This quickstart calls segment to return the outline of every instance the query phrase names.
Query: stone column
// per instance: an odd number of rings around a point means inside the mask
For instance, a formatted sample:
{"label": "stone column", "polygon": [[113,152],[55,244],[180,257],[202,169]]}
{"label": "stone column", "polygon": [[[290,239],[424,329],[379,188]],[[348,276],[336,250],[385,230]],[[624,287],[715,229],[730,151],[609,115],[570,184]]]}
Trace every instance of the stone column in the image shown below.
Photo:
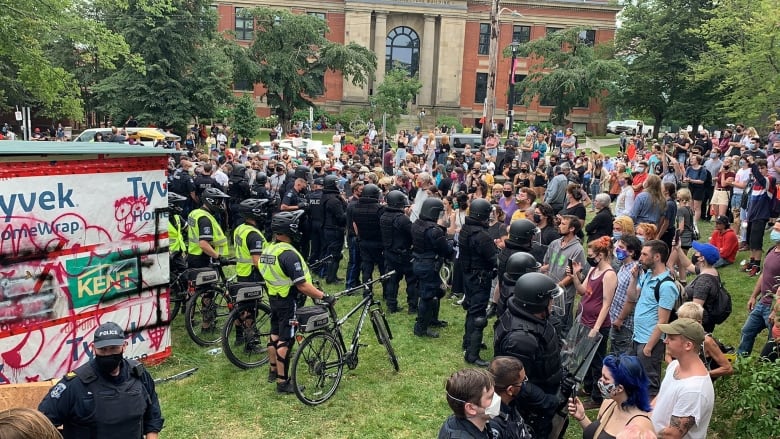
{"label": "stone column", "polygon": [[375,12],[375,21],[374,52],[377,58],[377,65],[374,84],[374,94],[377,90],[377,87],[383,80],[386,68],[386,58],[387,16],[386,12]]}
{"label": "stone column", "polygon": [[417,102],[419,106],[430,106],[433,104],[432,99],[432,92],[434,85],[433,70],[435,51],[434,53],[435,35],[435,17],[431,16],[425,16],[420,55],[420,65],[419,72],[422,85]]}
{"label": "stone column", "polygon": [[[370,11],[365,11],[347,10],[345,13],[345,39],[344,44],[355,42],[367,48],[371,48],[371,28],[372,20]],[[368,101],[368,84],[364,87],[359,87],[355,86],[346,78],[343,79],[343,96],[342,100],[351,103],[364,103]]]}

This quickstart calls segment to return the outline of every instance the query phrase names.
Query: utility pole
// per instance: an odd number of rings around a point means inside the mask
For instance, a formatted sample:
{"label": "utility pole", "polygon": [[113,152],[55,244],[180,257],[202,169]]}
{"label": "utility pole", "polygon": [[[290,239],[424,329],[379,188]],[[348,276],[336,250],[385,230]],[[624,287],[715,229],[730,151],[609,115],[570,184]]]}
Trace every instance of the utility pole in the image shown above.
{"label": "utility pole", "polygon": [[499,17],[500,13],[500,0],[492,0],[490,15],[490,26],[489,57],[485,120],[483,126],[482,133],[484,137],[492,128],[496,103],[495,93],[498,58],[498,45],[500,29]]}
{"label": "utility pole", "polygon": [[508,138],[513,131],[514,115],[515,85],[515,64],[519,44],[517,41],[513,41],[511,45],[512,55],[510,68],[509,81],[508,111]]}

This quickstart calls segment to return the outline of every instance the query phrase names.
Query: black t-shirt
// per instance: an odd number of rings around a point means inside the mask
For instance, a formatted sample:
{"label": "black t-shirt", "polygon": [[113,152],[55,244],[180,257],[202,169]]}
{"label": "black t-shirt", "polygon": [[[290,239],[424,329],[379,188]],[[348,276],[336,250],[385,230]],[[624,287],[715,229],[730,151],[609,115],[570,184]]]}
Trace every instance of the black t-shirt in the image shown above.
{"label": "black t-shirt", "polygon": [[265,240],[261,234],[257,232],[253,231],[247,235],[246,241],[246,245],[251,255],[259,255],[262,253]]}
{"label": "black t-shirt", "polygon": [[278,259],[279,265],[283,273],[290,279],[291,279],[294,285],[290,287],[291,289],[288,298],[294,296],[298,291],[296,286],[306,281],[305,280],[304,263],[294,251],[286,250],[280,254]]}
{"label": "black t-shirt", "polygon": [[294,190],[289,190],[285,195],[282,200],[282,204],[289,206],[295,206],[299,205],[300,197],[299,193]]}

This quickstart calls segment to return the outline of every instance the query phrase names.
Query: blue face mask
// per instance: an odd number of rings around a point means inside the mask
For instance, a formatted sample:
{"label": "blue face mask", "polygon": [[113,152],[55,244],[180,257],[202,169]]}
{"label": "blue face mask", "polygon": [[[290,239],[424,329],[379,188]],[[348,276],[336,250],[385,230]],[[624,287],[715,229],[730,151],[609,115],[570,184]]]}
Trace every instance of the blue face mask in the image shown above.
{"label": "blue face mask", "polygon": [[770,233],[770,240],[775,243],[776,243],[780,242],[780,231],[775,230],[773,229]]}
{"label": "blue face mask", "polygon": [[639,239],[640,243],[644,244],[645,242],[645,237],[639,236],[637,235],[636,237]]}
{"label": "blue face mask", "polygon": [[613,232],[612,238],[613,237],[615,239],[620,239],[622,236],[622,232]]}
{"label": "blue face mask", "polygon": [[621,262],[625,260],[628,256],[628,252],[625,250],[619,248],[615,248],[614,253],[617,260]]}

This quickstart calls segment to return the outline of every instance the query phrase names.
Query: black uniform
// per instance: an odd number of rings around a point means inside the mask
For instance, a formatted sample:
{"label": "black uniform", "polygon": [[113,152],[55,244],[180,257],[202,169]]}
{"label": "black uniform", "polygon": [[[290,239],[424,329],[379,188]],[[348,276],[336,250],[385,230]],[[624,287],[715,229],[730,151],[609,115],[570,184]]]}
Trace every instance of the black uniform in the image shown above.
{"label": "black uniform", "polygon": [[528,381],[514,402],[523,418],[531,425],[537,437],[548,437],[552,426],[551,423],[556,410],[561,402],[558,396],[559,389],[563,373],[560,356],[561,349],[560,340],[552,324],[546,319],[542,320],[529,313],[516,304],[513,298],[507,302],[507,311],[501,316],[500,321],[495,330],[494,356],[512,356],[522,360],[527,375]]}
{"label": "black uniform", "polygon": [[470,420],[463,418],[459,418],[454,415],[450,415],[440,429],[437,439],[497,439],[500,437],[495,429],[491,425],[492,421],[486,423],[484,430],[480,431]]}
{"label": "black uniform", "polygon": [[418,218],[412,225],[413,256],[415,260],[413,266],[413,271],[418,280],[419,296],[417,320],[414,329],[414,333],[421,336],[426,334],[432,322],[438,321],[439,301],[444,295],[444,291],[439,273],[444,259],[452,258],[454,254],[452,244],[447,240],[446,230],[435,222]]}
{"label": "black uniform", "polygon": [[516,408],[512,405],[505,405],[502,400],[499,415],[491,420],[490,423],[495,431],[498,433],[498,437],[502,439],[533,439],[534,437],[529,427]]}
{"label": "black uniform", "polygon": [[466,351],[466,360],[472,362],[479,358],[479,353],[484,329],[487,325],[487,314],[486,310],[491,294],[492,280],[496,273],[497,260],[496,259],[497,249],[493,241],[487,233],[487,225],[471,217],[467,217],[464,225],[459,232],[459,254],[458,259],[463,272],[463,278],[465,294],[463,305],[467,312],[463,341],[463,345]]}
{"label": "black uniform", "polygon": [[94,437],[104,439],[141,439],[144,434],[161,431],[164,423],[153,379],[141,364],[134,360],[124,359],[121,364],[119,376],[115,377],[105,376],[99,372],[94,359],[69,373],[55,385],[39,405],[38,410],[42,413],[56,426],[63,426],[62,434],[64,439],[78,439]]}
{"label": "black uniform", "polygon": [[195,187],[195,191],[199,201],[202,195],[203,191],[209,188],[217,188],[221,190],[223,189],[221,185],[210,175],[203,175],[201,174],[194,178],[193,182]]}
{"label": "black uniform", "polygon": [[322,256],[332,255],[333,257],[327,267],[327,274],[326,281],[330,283],[336,282],[337,276],[337,272],[341,258],[341,253],[344,242],[344,231],[347,224],[346,217],[347,202],[340,195],[338,190],[327,189],[324,190],[320,208],[323,216],[323,227]]}
{"label": "black uniform", "polygon": [[244,172],[234,169],[234,170],[229,179],[227,193],[230,197],[228,202],[231,230],[234,229],[243,222],[243,219],[238,212],[239,204],[250,196],[250,186]]}
{"label": "black uniform", "polygon": [[411,232],[412,224],[410,219],[400,210],[386,207],[380,219],[380,226],[384,251],[385,267],[388,271],[395,270],[395,274],[385,283],[384,298],[391,313],[398,310],[398,294],[401,277],[406,277],[407,306],[410,312],[416,312],[418,299],[417,288],[417,281],[412,268],[412,236]]}
{"label": "black uniform", "polygon": [[384,209],[379,203],[378,199],[370,197],[360,197],[357,204],[352,211],[352,219],[357,230],[358,244],[360,250],[361,264],[361,274],[364,282],[372,278],[375,265],[379,270],[380,274],[385,274],[382,237],[379,222]]}
{"label": "black uniform", "polygon": [[180,168],[169,174],[168,179],[168,190],[187,198],[187,200],[182,207],[182,217],[186,218],[191,210],[195,208],[195,203],[190,194],[196,191],[195,185],[192,178],[189,173]]}
{"label": "black uniform", "polygon": [[[308,259],[310,264],[320,259],[325,255],[323,252],[323,239],[324,213],[321,207],[321,203],[323,195],[323,192],[320,188],[307,194],[307,198],[309,207],[308,215],[308,233],[310,237],[310,254]],[[318,273],[322,276],[323,270],[317,269]]]}
{"label": "black uniform", "polygon": [[[293,187],[285,192],[284,196],[282,199],[281,204],[289,206],[297,206],[299,209],[308,210],[308,204],[303,193],[299,193]],[[300,223],[302,226],[303,232],[300,239],[292,245],[299,251],[307,261],[310,249],[310,235],[307,230],[308,214],[300,219]],[[294,179],[287,179],[292,180],[294,184]]]}

